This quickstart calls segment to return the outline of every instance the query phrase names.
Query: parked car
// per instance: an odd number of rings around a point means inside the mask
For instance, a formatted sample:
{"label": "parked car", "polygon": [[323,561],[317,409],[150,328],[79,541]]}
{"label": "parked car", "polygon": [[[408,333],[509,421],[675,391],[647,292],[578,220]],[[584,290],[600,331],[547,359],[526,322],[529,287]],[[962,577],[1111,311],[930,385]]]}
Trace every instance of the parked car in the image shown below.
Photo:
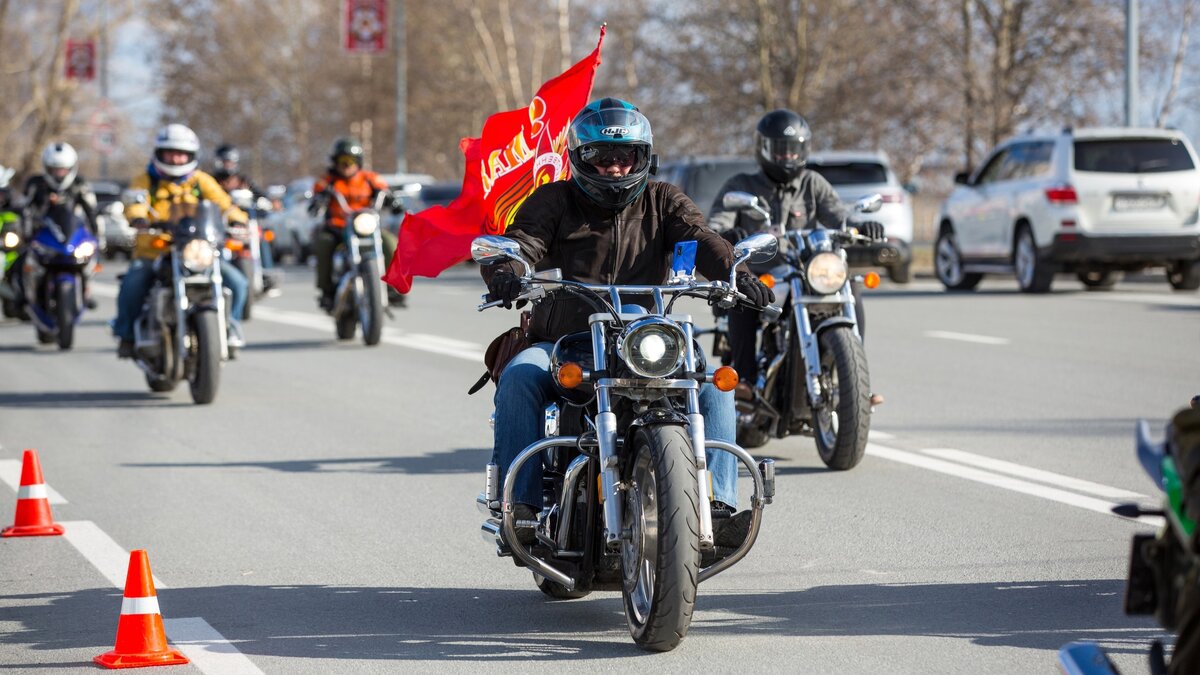
{"label": "parked car", "polygon": [[273,253],[292,255],[298,263],[303,264],[312,253],[312,228],[318,221],[307,212],[315,179],[307,177],[293,180],[287,184],[280,199],[281,208],[270,213],[266,219],[266,224],[274,230],[275,237]]}
{"label": "parked car", "polygon": [[1073,273],[1089,288],[1110,288],[1116,281],[1115,273],[1164,265],[1170,285],[1179,291],[1200,289],[1200,173],[1196,152],[1184,133],[1170,129],[1104,128],[1066,130],[1056,134],[1020,136],[1000,144],[974,172],[956,175],[958,186],[942,205],[935,251],[935,273],[947,289],[968,290],[977,286],[984,274],[1014,274],[1022,291],[1036,293],[1048,291],[1057,272]]}
{"label": "parked car", "polygon": [[731,177],[739,173],[756,172],[760,169],[755,159],[738,156],[701,156],[663,162],[654,178],[658,180],[676,185],[695,202],[702,212],[706,214],[710,211],[714,201],[724,183]]}
{"label": "parked car", "polygon": [[[406,211],[418,211],[423,209],[427,206],[420,198],[420,193],[424,184],[435,182],[434,178],[427,174],[401,173],[380,174],[380,178],[385,182],[390,190],[399,195]],[[403,218],[403,214],[393,214],[386,209],[383,214],[383,227],[394,234],[398,232],[400,224]]]}
{"label": "parked car", "polygon": [[461,182],[436,182],[421,184],[418,196],[424,208],[435,205],[446,206],[460,195],[462,186]]}
{"label": "parked car", "polygon": [[134,247],[135,233],[124,214],[124,205],[122,199],[123,187],[120,183],[109,181],[97,181],[89,183],[97,199],[97,223],[99,247],[105,258],[112,261],[118,253],[129,257]]}

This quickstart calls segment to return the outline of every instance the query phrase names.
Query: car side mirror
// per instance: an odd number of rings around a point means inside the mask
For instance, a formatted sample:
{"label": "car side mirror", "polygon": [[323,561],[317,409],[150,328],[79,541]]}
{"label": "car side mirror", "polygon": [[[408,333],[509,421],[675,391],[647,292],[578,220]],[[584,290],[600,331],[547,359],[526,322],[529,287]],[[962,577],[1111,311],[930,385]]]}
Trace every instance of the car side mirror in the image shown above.
{"label": "car side mirror", "polygon": [[964,185],[970,185],[970,172],[957,172],[954,177],[954,183]]}

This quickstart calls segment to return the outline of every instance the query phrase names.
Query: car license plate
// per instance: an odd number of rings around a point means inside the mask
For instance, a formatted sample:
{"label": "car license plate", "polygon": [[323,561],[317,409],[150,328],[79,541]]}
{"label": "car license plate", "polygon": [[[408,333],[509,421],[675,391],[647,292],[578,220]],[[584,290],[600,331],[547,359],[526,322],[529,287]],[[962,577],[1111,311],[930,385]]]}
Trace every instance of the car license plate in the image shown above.
{"label": "car license plate", "polygon": [[1166,199],[1164,195],[1114,195],[1113,200],[1113,211],[1147,211],[1160,209],[1165,205]]}

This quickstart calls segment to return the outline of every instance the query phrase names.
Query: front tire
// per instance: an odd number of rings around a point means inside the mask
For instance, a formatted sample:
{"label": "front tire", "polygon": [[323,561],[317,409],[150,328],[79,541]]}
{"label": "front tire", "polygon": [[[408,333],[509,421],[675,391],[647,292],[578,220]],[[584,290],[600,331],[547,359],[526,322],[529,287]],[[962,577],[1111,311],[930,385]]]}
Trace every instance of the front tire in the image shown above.
{"label": "front tire", "polygon": [[963,260],[955,240],[954,234],[948,227],[944,227],[939,234],[934,247],[934,261],[935,273],[937,277],[947,290],[966,291],[975,289],[982,279],[982,275],[977,273],[964,273],[963,268]]}
{"label": "front tire", "polygon": [[75,322],[77,313],[75,288],[73,284],[59,284],[56,290],[56,320],[58,325],[57,342],[60,350],[70,350],[73,345]]}
{"label": "front tire", "polygon": [[358,299],[366,306],[360,309],[366,316],[363,322],[363,341],[368,346],[375,346],[380,342],[382,334],[382,327],[383,309],[380,284],[380,277],[377,260],[363,260],[362,267],[363,295]]}
{"label": "front tire", "polygon": [[214,400],[219,386],[221,358],[219,332],[222,327],[218,324],[216,312],[202,311],[193,315],[192,319],[194,332],[195,363],[189,383],[190,393],[195,404],[209,404]]}
{"label": "front tire", "polygon": [[1032,231],[1029,226],[1023,225],[1018,232],[1014,247],[1013,258],[1013,266],[1018,284],[1022,292],[1039,294],[1049,292],[1053,281],[1054,270],[1047,260],[1039,252]]}
{"label": "front tire", "polygon": [[634,436],[633,463],[627,474],[629,487],[625,492],[625,526],[632,531],[632,538],[622,544],[622,594],[628,626],[635,642],[643,649],[662,652],[674,649],[687,634],[694,609],[700,562],[699,539],[700,523],[697,474],[689,436],[684,429],[674,426],[639,427]]}
{"label": "front tire", "polygon": [[870,386],[867,360],[863,346],[850,327],[838,326],[825,331],[819,338],[821,353],[821,379],[825,400],[824,407],[814,411],[814,435],[819,455],[828,468],[847,471],[857,465],[864,456],[870,425]]}

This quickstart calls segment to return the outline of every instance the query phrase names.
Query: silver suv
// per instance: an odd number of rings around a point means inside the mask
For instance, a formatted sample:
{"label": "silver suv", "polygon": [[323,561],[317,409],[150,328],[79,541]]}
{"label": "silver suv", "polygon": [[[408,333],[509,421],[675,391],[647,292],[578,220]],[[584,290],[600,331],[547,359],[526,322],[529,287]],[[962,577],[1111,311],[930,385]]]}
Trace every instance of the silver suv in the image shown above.
{"label": "silver suv", "polygon": [[1012,139],[999,145],[974,173],[955,176],[958,186],[942,205],[934,262],[936,275],[947,289],[966,290],[975,288],[984,274],[1015,274],[1021,291],[1039,293],[1049,291],[1056,272],[1074,273],[1088,288],[1108,288],[1116,282],[1116,271],[1134,271],[1153,266],[1165,266],[1171,287],[1180,290],[1200,289],[1200,171],[1196,153],[1185,135],[1175,130],[1129,128],[1064,129],[1058,135],[1032,135]]}

